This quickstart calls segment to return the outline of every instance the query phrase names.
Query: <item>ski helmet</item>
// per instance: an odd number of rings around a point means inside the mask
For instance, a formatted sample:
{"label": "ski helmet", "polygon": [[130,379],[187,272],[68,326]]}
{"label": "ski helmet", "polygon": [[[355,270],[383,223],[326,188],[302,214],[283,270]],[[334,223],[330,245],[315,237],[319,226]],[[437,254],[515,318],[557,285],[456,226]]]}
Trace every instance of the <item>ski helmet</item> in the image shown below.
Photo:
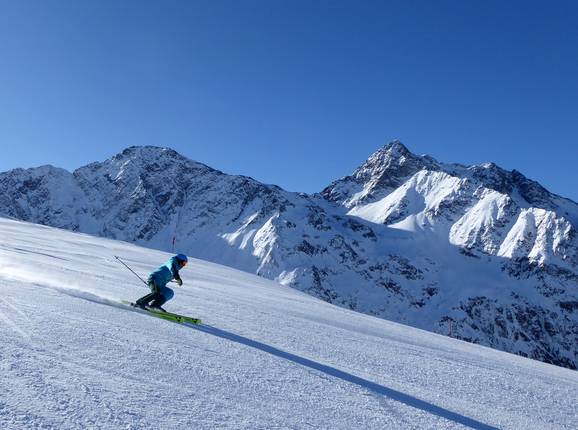
{"label": "ski helmet", "polygon": [[176,259],[183,263],[187,263],[188,261],[188,259],[186,255],[182,254],[178,254],[177,256],[176,254]]}

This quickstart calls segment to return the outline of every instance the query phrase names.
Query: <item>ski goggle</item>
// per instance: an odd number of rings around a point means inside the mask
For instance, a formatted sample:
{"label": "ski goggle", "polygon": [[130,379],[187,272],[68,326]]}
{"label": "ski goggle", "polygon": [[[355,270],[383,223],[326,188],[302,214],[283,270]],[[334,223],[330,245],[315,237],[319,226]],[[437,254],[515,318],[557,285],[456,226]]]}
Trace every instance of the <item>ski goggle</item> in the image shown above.
{"label": "ski goggle", "polygon": [[182,267],[186,266],[188,262],[185,260],[179,260]]}

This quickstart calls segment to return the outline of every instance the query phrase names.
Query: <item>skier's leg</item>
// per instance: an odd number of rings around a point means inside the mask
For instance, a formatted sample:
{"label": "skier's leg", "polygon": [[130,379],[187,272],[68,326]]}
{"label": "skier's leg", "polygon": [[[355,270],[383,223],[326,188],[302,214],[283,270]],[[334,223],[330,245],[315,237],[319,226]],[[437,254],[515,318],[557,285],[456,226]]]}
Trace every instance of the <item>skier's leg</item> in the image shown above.
{"label": "skier's leg", "polygon": [[174,296],[174,291],[166,286],[159,289],[160,295],[155,299],[153,303],[151,303],[151,307],[160,307],[169,300],[173,298]]}
{"label": "skier's leg", "polygon": [[139,306],[144,306],[148,305],[151,301],[158,299],[160,296],[160,291],[159,287],[155,284],[153,280],[149,280],[148,285],[152,292],[142,297],[135,302]]}
{"label": "skier's leg", "polygon": [[144,306],[148,304],[151,301],[157,298],[159,294],[155,293],[150,293],[138,299],[135,303],[136,305],[140,306]]}

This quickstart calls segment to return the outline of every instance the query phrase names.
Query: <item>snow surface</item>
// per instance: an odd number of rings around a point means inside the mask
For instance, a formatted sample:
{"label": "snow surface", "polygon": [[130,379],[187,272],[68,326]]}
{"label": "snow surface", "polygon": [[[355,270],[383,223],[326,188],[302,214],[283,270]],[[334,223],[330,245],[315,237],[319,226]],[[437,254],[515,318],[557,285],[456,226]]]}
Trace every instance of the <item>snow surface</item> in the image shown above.
{"label": "snow surface", "polygon": [[269,280],[215,264],[194,259],[181,273],[185,284],[166,308],[203,319],[205,326],[185,326],[161,320],[117,304],[119,299],[135,299],[147,291],[137,278],[114,260],[114,254],[123,257],[138,273],[145,275],[170,255],[129,244],[6,219],[0,219],[0,393],[0,429],[40,428],[163,428],[299,429],[318,428],[345,429],[495,429],[572,429],[578,421],[578,374],[573,371],[475,345],[343,309]]}

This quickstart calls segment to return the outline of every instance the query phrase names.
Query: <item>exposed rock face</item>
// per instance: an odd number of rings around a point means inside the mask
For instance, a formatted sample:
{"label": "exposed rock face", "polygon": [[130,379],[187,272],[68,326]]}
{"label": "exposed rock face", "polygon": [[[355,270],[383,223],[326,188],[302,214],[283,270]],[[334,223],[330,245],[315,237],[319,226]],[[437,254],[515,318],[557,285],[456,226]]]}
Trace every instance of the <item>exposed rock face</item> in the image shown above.
{"label": "exposed rock face", "polygon": [[441,163],[428,156],[416,156],[397,141],[379,150],[351,175],[336,181],[316,196],[293,193],[240,176],[231,176],[185,158],[169,148],[132,147],[104,162],[90,164],[71,173],[49,166],[26,170],[18,169],[0,174],[0,211],[5,216],[137,243],[170,251],[175,236],[177,251],[245,270],[285,283],[337,305],[460,338],[575,369],[578,364],[578,204],[550,193],[518,172],[508,172],[491,163],[475,166]]}

